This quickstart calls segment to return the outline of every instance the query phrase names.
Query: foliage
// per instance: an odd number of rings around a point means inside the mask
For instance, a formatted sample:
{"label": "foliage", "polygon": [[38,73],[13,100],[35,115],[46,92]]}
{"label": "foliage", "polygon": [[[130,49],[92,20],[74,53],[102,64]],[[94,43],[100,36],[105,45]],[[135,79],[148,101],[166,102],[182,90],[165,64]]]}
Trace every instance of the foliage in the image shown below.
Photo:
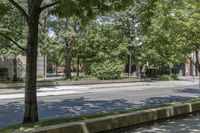
{"label": "foliage", "polygon": [[178,79],[177,75],[161,75],[160,80],[164,81],[177,80]]}
{"label": "foliage", "polygon": [[117,79],[119,79],[121,74],[122,74],[123,70],[123,66],[120,61],[114,60],[106,60],[106,61],[98,63],[96,63],[92,64],[91,69],[91,71],[92,75],[96,77],[101,80]]}
{"label": "foliage", "polygon": [[91,74],[91,70],[90,68],[93,63],[97,62],[103,62],[107,60],[117,59],[124,63],[126,63],[126,59],[128,51],[126,45],[127,47],[127,39],[123,36],[121,32],[115,28],[110,24],[101,24],[94,22],[91,25],[86,28],[84,33],[80,35],[77,46],[76,51],[76,52],[80,57],[85,67],[84,67],[87,74]]}
{"label": "foliage", "polygon": [[94,80],[98,80],[96,78],[91,75],[82,75],[78,77],[73,77],[73,80],[77,80],[75,81],[82,80],[90,80],[88,81]]}
{"label": "foliage", "polygon": [[179,74],[172,74],[171,77],[173,80],[178,80],[179,78],[178,79]]}
{"label": "foliage", "polygon": [[[96,17],[98,15],[100,15],[113,10],[120,10],[124,8],[129,5],[132,1],[133,0],[117,0],[119,1],[112,0],[108,0],[104,1],[100,0],[99,1],[89,0],[78,0],[80,1],[68,0],[49,1],[39,0],[26,0],[28,1],[21,0],[17,1],[13,0],[9,0],[9,5],[11,5],[20,12],[25,20],[26,23],[21,24],[24,26],[28,29],[25,33],[27,37],[25,38],[27,43],[26,47],[22,49],[27,52],[26,53],[27,60],[26,69],[26,82],[25,89],[26,93],[25,97],[25,101],[29,101],[25,103],[25,113],[23,123],[28,123],[38,121],[37,97],[36,86],[37,61],[39,36],[38,38],[40,20],[39,19],[42,11],[49,8],[54,7],[54,13],[58,14],[61,16],[68,18],[73,16],[77,16],[81,18],[81,20],[86,20],[82,22],[84,22]],[[0,13],[0,17],[4,16]],[[12,39],[9,39],[7,36],[7,41]],[[19,46],[15,41],[15,45]],[[1,1],[0,6],[2,6],[2,2]],[[57,5],[57,7],[55,10],[55,5]],[[20,20],[22,19],[16,18]],[[7,16],[10,17],[10,15]]]}
{"label": "foliage", "polygon": [[195,1],[191,0],[193,1],[159,1],[157,2],[155,7],[154,16],[151,20],[151,24],[148,28],[148,32],[144,37],[143,35],[144,41],[144,49],[145,51],[149,50],[153,50],[152,51],[150,55],[152,56],[146,56],[146,61],[150,57],[156,57],[154,58],[150,58],[149,62],[159,64],[164,64],[169,66],[172,67],[178,64],[183,63],[184,63],[186,59],[186,55],[191,53],[194,51],[199,50],[199,30],[200,26],[197,22],[199,21],[199,17],[200,15],[198,6],[200,5],[199,1]]}
{"label": "foliage", "polygon": [[147,69],[145,73],[147,77],[154,78],[158,78],[160,74],[160,70],[156,68],[152,68],[154,69]]}
{"label": "foliage", "polygon": [[100,15],[101,16],[108,12],[110,12],[114,10],[122,10],[124,9],[132,3],[132,0],[117,0],[119,1],[113,0],[109,0],[105,1],[97,0],[96,1],[92,0],[81,0],[77,1],[71,0],[65,1],[67,0],[60,0],[61,4],[58,5],[60,6],[57,6],[56,10],[60,16],[68,18],[75,16],[79,17],[81,20],[83,25],[89,22],[89,20],[95,19],[95,17]]}
{"label": "foliage", "polygon": [[16,9],[13,9],[8,11],[6,15],[3,16],[0,25],[0,37],[1,41],[0,44],[1,50],[0,48],[0,53],[7,56],[7,57],[14,58],[16,57],[16,55],[22,54],[26,51],[21,50],[23,49],[25,44],[25,40],[26,34],[25,34],[27,30],[25,26],[24,25],[25,23],[23,19],[17,19],[21,17],[21,14],[18,13]]}

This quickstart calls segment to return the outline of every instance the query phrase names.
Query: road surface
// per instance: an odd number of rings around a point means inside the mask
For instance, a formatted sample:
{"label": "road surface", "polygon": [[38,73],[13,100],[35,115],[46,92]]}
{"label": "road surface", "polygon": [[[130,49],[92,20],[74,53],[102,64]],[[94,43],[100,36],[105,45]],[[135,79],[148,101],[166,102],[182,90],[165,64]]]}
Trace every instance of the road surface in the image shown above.
{"label": "road surface", "polygon": [[[79,115],[82,114],[89,114],[93,113],[106,112],[131,108],[139,108],[143,106],[149,106],[165,102],[185,100],[193,98],[198,96],[199,89],[198,88],[198,81],[194,82],[190,81],[170,81],[168,82],[142,82],[130,83],[106,84],[88,85],[70,86],[50,87],[46,88],[44,87],[38,89],[38,93],[39,115],[40,119],[54,118],[58,117]],[[17,90],[11,89],[8,90],[0,90],[0,128],[10,125],[22,122],[24,107],[24,98],[24,89]]]}

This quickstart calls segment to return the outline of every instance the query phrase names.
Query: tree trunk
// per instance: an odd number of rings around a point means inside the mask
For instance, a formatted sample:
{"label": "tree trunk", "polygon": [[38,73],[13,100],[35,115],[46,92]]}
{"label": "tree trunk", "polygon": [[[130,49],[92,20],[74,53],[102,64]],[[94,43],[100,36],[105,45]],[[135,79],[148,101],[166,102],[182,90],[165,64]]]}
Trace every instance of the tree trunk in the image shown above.
{"label": "tree trunk", "polygon": [[80,69],[79,71],[80,59],[78,54],[77,56],[77,77],[79,77],[79,75]]}
{"label": "tree trunk", "polygon": [[172,69],[170,65],[169,68],[169,75],[172,76]]}
{"label": "tree trunk", "polygon": [[67,48],[66,49],[67,53],[66,51],[65,64],[65,78],[67,79],[71,79],[72,78],[71,73],[71,61],[72,55],[72,51],[71,46],[69,49],[66,45]]}
{"label": "tree trunk", "polygon": [[37,97],[36,83],[37,69],[37,55],[38,55],[37,51],[38,43],[38,31],[39,17],[40,11],[39,13],[39,8],[37,9],[32,9],[34,6],[34,1],[29,1],[28,4],[29,19],[28,24],[28,32],[27,45],[26,64],[26,73],[25,92],[25,111],[24,116],[23,123],[28,123],[37,122],[38,120],[38,116]]}
{"label": "tree trunk", "polygon": [[[198,71],[199,72],[200,72],[200,68],[199,59],[199,55],[198,51],[195,51],[196,61],[196,66],[199,66],[197,67]],[[199,76],[199,73],[198,74]]]}
{"label": "tree trunk", "polygon": [[198,97],[200,97],[200,67],[199,56],[199,52],[197,51],[195,51],[196,61],[196,65],[195,66],[197,67],[199,79],[199,86],[198,93]]}
{"label": "tree trunk", "polygon": [[71,66],[72,52],[73,48],[75,45],[76,38],[76,34],[72,36],[72,39],[69,45],[68,44],[67,42],[66,45],[66,49],[65,64],[65,78],[67,79],[71,79],[72,78],[71,73]]}
{"label": "tree trunk", "polygon": [[58,76],[58,63],[56,63],[56,76]]}
{"label": "tree trunk", "polygon": [[164,74],[164,64],[162,64],[162,66],[160,67],[162,67],[161,71],[163,72],[161,72],[163,76]]}
{"label": "tree trunk", "polygon": [[17,72],[17,60],[16,56],[13,60],[13,72],[14,70],[13,78],[13,82],[17,82],[18,81]]}

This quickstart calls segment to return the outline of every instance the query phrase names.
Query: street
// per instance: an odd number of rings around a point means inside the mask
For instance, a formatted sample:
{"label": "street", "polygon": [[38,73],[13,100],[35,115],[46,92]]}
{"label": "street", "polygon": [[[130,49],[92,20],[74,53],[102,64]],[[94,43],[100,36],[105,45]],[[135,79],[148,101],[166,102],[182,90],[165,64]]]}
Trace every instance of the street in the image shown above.
{"label": "street", "polygon": [[[179,81],[163,81],[141,82],[128,83],[102,84],[85,85],[73,86],[66,86],[44,87],[38,89],[39,118],[41,119],[56,118],[66,116],[71,116],[83,114],[90,114],[102,112],[106,112],[131,108],[138,108],[144,106],[149,106],[154,105],[165,102],[177,101],[190,99],[199,96],[198,81],[193,82],[189,80],[181,80]],[[24,89],[14,90],[16,89],[12,89],[6,90],[0,90],[0,128],[10,125],[22,122],[23,114],[24,95],[23,94]]]}

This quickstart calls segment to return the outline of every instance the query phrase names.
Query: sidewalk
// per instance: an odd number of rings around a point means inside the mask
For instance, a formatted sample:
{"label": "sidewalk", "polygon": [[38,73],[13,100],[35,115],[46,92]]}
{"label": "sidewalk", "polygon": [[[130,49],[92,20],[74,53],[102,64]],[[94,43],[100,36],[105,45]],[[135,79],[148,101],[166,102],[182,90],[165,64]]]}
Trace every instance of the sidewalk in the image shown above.
{"label": "sidewalk", "polygon": [[[43,80],[37,81],[37,87],[42,87],[53,86],[57,86],[74,85],[82,85],[97,84],[101,84],[118,83],[126,83],[137,82],[141,82],[141,79],[121,79],[119,80],[81,80],[77,81],[67,80]],[[25,84],[24,82],[20,83],[0,83],[0,89],[17,89],[24,88]]]}
{"label": "sidewalk", "polygon": [[[132,79],[126,78],[128,79],[112,80],[81,80],[77,81],[73,80],[51,80],[41,79],[37,81],[37,87],[41,87],[54,86],[60,86],[77,85],[81,85],[98,84],[102,84],[119,83],[124,83],[141,82],[147,83],[151,82],[159,82],[157,81],[155,80],[150,80],[148,79],[144,80],[140,79],[136,79],[130,78]],[[25,84],[26,83],[23,82],[19,83],[0,83],[0,90],[3,89],[17,89],[24,88]],[[189,81],[194,82],[198,81],[198,77],[180,77],[180,80],[183,81]],[[163,82],[163,81],[158,81],[161,82]],[[167,82],[168,81],[164,81],[165,82]]]}
{"label": "sidewalk", "polygon": [[[61,86],[67,86],[82,85],[105,84],[122,83],[133,83],[137,86],[138,84],[143,85],[153,84],[153,83],[158,85],[159,84],[164,85],[173,84],[177,84],[177,81],[180,85],[180,83],[186,85],[191,82],[192,83],[196,82],[197,83],[199,82],[198,77],[192,78],[194,77],[180,77],[179,80],[171,81],[166,81],[150,80],[148,79],[143,81],[140,79],[135,79],[131,78],[116,80],[81,80],[77,81],[67,80],[41,80],[37,81],[37,87],[44,87]],[[9,91],[9,89],[13,90],[14,89],[20,89],[24,88],[25,84],[26,83],[23,82],[19,83],[0,83],[0,90],[5,89]],[[105,86],[108,87],[108,85]]]}

